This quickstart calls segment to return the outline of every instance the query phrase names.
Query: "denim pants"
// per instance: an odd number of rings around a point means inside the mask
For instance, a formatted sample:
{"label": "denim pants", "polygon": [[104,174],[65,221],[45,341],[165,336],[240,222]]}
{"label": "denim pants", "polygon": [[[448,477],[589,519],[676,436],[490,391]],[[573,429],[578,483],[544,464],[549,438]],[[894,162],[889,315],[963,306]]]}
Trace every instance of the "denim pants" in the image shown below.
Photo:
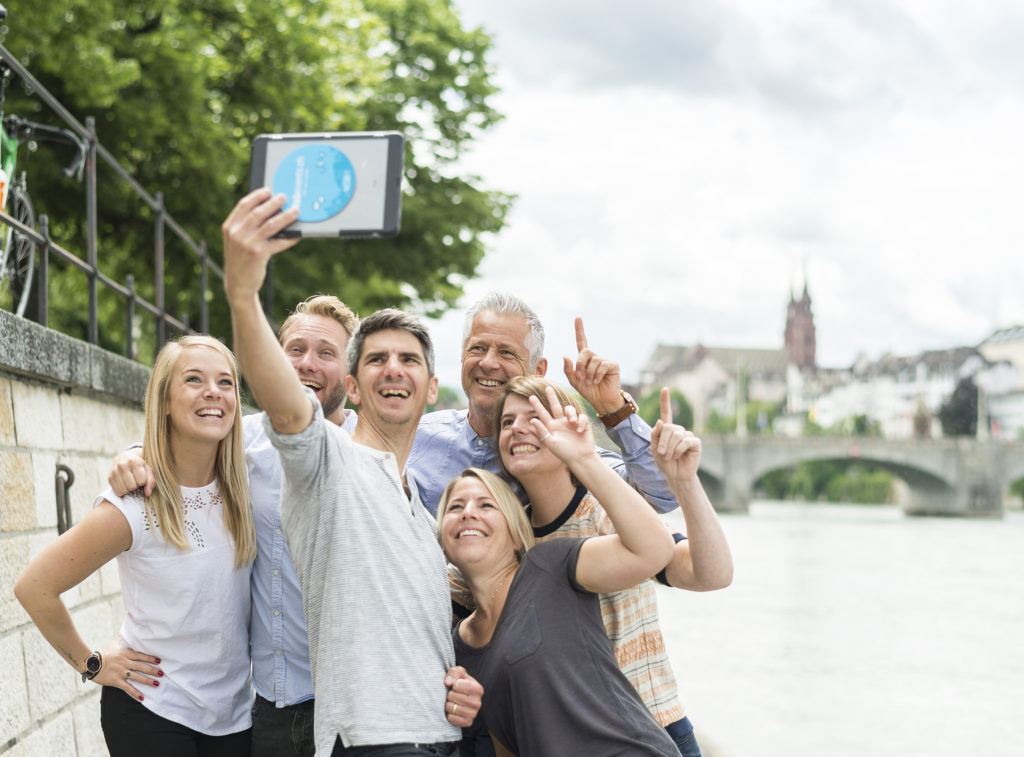
{"label": "denim pants", "polygon": [[257,694],[252,710],[251,757],[313,757],[315,751],[314,728],[314,699],[277,709],[274,703]]}
{"label": "denim pants", "polygon": [[682,719],[666,726],[666,730],[675,743],[682,757],[702,757],[700,748],[693,731],[693,727],[687,716]]}
{"label": "denim pants", "polygon": [[456,750],[457,742],[446,742],[431,744],[389,744],[344,748],[339,736],[336,741],[330,757],[430,757],[454,755]]}

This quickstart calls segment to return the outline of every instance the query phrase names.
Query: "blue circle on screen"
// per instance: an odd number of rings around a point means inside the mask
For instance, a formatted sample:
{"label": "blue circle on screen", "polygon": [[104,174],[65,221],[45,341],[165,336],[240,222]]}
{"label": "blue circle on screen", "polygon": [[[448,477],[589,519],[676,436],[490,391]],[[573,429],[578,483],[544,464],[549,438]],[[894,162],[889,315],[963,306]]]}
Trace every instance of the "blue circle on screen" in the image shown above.
{"label": "blue circle on screen", "polygon": [[299,208],[298,222],[318,222],[334,216],[348,205],[355,190],[355,175],[352,163],[342,151],[326,143],[313,143],[296,148],[286,155],[278,165],[274,173],[272,188],[273,192],[285,194],[289,199],[283,209]]}

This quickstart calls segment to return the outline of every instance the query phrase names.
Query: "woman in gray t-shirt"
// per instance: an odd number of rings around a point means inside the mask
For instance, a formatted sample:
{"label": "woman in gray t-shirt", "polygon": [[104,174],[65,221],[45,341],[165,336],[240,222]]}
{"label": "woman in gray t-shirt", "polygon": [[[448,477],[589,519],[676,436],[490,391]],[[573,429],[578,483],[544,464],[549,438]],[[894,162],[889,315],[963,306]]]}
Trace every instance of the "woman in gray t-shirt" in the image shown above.
{"label": "woman in gray t-shirt", "polygon": [[462,571],[477,607],[455,630],[456,660],[484,685],[486,695],[481,714],[499,753],[527,757],[570,754],[605,755],[679,755],[674,743],[650,714],[619,668],[601,618],[597,594],[626,589],[662,569],[672,557],[673,539],[644,500],[597,457],[588,418],[571,407],[562,408],[550,391],[548,412],[535,396],[531,399],[536,411],[527,445],[548,448],[603,504],[618,533],[584,540],[564,539],[532,548],[532,530],[517,499],[502,481],[488,472],[470,468],[448,485],[438,511],[441,539],[448,559]]}

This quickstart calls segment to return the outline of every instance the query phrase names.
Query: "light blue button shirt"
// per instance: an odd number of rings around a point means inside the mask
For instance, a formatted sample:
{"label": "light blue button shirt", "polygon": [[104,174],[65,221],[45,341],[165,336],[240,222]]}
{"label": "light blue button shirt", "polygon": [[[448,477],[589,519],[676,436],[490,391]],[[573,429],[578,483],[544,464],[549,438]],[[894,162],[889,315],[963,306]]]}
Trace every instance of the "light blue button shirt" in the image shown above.
{"label": "light blue button shirt", "polygon": [[[257,554],[251,574],[252,609],[250,634],[253,680],[257,694],[281,707],[288,706],[313,698],[308,638],[299,583],[285,539],[281,523],[280,498],[282,471],[279,455],[265,433],[261,413],[243,418],[244,439],[257,541]],[[358,418],[353,411],[346,410],[346,419],[342,427],[351,434]]]}
{"label": "light blue button shirt", "polygon": [[[423,504],[434,515],[445,487],[452,478],[468,467],[477,467],[497,472],[498,462],[489,438],[479,437],[468,422],[468,410],[442,410],[426,414],[421,420],[407,464],[407,472],[415,478]],[[636,413],[608,431],[608,436],[622,449],[622,455],[603,449],[598,450],[603,460],[628,482],[659,512],[669,512],[679,506],[659,472],[650,451],[651,429]]]}

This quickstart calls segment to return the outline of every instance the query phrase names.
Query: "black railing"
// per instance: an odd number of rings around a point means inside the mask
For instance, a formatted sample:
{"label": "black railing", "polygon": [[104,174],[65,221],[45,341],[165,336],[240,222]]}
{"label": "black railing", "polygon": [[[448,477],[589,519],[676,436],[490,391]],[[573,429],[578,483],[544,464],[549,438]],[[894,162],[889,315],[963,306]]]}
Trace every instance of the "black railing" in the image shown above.
{"label": "black railing", "polygon": [[[0,221],[17,230],[35,243],[38,256],[36,286],[38,307],[34,319],[44,326],[48,323],[48,273],[50,256],[54,255],[84,273],[88,282],[88,342],[98,345],[97,288],[99,284],[121,296],[125,302],[126,326],[125,355],[134,359],[133,327],[136,310],[140,308],[156,318],[157,350],[167,339],[168,326],[182,333],[195,333],[188,323],[169,314],[165,305],[164,270],[164,236],[168,228],[200,263],[199,333],[209,330],[208,291],[210,270],[223,282],[223,270],[209,257],[205,241],[196,242],[165,210],[161,191],[151,194],[138,183],[97,140],[94,118],[88,117],[84,126],[4,47],[0,44],[0,58],[66,125],[88,145],[85,167],[86,225],[85,260],[50,240],[47,215],[39,216],[39,231],[27,227],[0,211]],[[136,294],[133,277],[129,274],[124,285],[114,281],[100,271],[98,261],[97,228],[97,158],[101,159],[154,213],[154,304]]]}

